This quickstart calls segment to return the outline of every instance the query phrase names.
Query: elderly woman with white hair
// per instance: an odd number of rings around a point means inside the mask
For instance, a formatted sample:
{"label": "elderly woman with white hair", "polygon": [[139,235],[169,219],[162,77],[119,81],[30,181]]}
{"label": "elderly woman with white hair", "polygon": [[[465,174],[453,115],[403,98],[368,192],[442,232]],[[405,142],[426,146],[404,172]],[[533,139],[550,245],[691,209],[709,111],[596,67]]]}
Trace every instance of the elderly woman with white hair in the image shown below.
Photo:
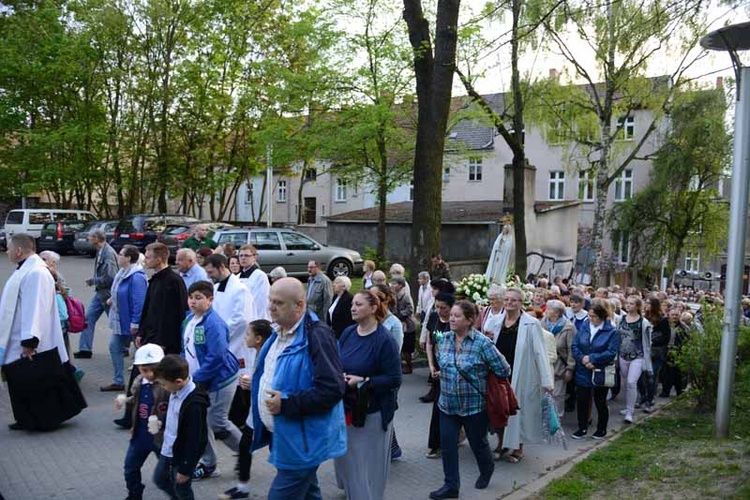
{"label": "elderly woman with white hair", "polygon": [[326,315],[326,321],[333,331],[336,338],[339,339],[344,330],[349,326],[355,323],[352,317],[351,311],[353,295],[349,292],[352,284],[350,279],[345,276],[337,276],[333,282],[334,299]]}
{"label": "elderly woman with white hair", "polygon": [[480,316],[480,322],[477,328],[489,338],[494,341],[499,333],[502,326],[501,321],[502,315],[504,311],[504,306],[505,292],[504,288],[496,284],[492,284],[488,289],[488,306],[484,308]]}
{"label": "elderly woman with white hair", "polygon": [[518,399],[520,408],[517,415],[510,417],[507,428],[499,430],[500,442],[498,446],[501,450],[496,450],[495,458],[499,460],[506,450],[512,451],[507,458],[510,463],[518,463],[523,457],[523,443],[537,443],[543,440],[541,405],[542,390],[553,393],[553,379],[547,355],[547,350],[540,322],[522,310],[525,296],[524,292],[517,288],[508,288],[505,293],[505,309],[500,318],[501,328],[494,341],[495,345],[511,366],[511,386]]}
{"label": "elderly woman with white hair", "polygon": [[542,322],[542,327],[554,335],[556,343],[557,359],[554,365],[554,387],[553,394],[556,410],[561,420],[564,414],[567,384],[573,379],[576,365],[576,361],[572,353],[571,346],[576,334],[576,329],[572,322],[565,318],[565,304],[558,300],[549,300],[546,304],[545,318]]}
{"label": "elderly woman with white hair", "polygon": [[[395,263],[391,265],[389,272],[391,280],[395,278],[402,278],[406,280],[405,274],[405,270],[404,266],[398,263]],[[412,296],[410,288],[408,281],[406,281],[406,292],[411,298]]]}
{"label": "elderly woman with white hair", "polygon": [[65,280],[61,273],[59,272],[58,267],[59,262],[61,257],[58,253],[50,250],[45,250],[38,255],[45,263],[50,270],[53,271],[53,276],[56,276],[56,284],[65,287]]}

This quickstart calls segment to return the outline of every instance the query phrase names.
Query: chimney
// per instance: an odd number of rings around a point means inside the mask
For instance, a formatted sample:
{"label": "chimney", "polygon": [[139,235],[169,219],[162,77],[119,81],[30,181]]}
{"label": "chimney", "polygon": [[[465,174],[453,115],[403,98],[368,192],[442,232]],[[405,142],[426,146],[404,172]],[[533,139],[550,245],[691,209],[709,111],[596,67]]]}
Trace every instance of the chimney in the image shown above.
{"label": "chimney", "polygon": [[551,79],[558,80],[558,70],[554,68],[550,68],[552,69],[549,69],[549,76]]}
{"label": "chimney", "polygon": [[721,76],[717,76],[716,81],[716,88],[718,89],[722,89],[723,87],[723,77]]}

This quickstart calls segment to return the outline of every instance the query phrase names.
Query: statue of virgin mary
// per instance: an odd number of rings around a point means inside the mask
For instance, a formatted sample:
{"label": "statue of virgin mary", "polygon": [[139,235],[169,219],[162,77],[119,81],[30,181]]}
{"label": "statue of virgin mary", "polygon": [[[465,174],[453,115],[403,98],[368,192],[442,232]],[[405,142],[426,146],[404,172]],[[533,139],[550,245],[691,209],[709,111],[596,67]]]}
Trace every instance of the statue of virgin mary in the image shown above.
{"label": "statue of virgin mary", "polygon": [[486,272],[486,276],[490,283],[496,283],[502,285],[506,283],[507,276],[513,252],[513,229],[510,224],[506,224],[497,238],[493,246]]}

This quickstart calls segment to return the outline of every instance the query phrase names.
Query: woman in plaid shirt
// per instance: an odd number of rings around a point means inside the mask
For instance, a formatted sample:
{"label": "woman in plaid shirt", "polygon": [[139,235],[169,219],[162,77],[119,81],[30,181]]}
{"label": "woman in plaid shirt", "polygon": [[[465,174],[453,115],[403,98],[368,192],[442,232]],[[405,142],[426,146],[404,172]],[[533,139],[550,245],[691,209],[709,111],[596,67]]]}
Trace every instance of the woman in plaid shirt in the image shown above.
{"label": "woman in plaid shirt", "polygon": [[478,464],[480,475],[475,484],[476,489],[487,488],[494,470],[494,463],[488,441],[488,419],[486,403],[487,376],[490,370],[502,379],[510,376],[510,366],[489,339],[473,327],[477,312],[475,305],[467,301],[457,301],[451,310],[450,320],[451,331],[445,334],[438,344],[437,357],[440,370],[433,373],[433,377],[440,377],[440,394],[438,405],[440,412],[440,430],[445,483],[443,487],[430,493],[431,499],[458,498],[460,483],[458,455],[458,439],[461,426],[465,429],[467,437]]}

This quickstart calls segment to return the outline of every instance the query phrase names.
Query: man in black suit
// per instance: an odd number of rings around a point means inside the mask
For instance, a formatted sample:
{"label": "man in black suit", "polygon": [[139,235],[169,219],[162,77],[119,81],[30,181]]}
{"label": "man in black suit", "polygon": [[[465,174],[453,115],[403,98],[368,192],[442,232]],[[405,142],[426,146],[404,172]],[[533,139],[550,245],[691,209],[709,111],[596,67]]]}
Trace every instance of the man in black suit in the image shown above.
{"label": "man in black suit", "polygon": [[354,323],[351,313],[351,308],[353,296],[349,291],[351,287],[351,280],[345,276],[339,276],[334,279],[333,284],[334,299],[332,304],[326,314],[326,321],[338,339],[346,328]]}

